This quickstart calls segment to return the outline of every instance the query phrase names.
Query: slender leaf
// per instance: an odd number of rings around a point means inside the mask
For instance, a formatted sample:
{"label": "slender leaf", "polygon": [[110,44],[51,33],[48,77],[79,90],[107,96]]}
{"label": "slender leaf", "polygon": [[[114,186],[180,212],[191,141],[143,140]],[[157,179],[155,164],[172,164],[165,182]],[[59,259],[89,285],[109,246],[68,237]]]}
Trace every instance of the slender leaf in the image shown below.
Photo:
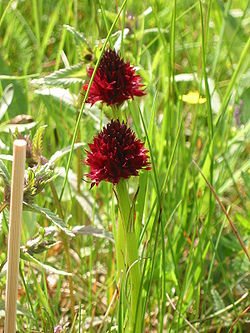
{"label": "slender leaf", "polygon": [[3,118],[8,108],[8,107],[11,103],[13,98],[14,92],[13,84],[9,84],[5,89],[3,93],[2,99],[0,101],[0,121]]}
{"label": "slender leaf", "polygon": [[69,230],[63,220],[59,218],[59,217],[49,210],[50,209],[40,207],[34,204],[29,204],[24,202],[24,207],[28,210],[32,211],[44,216],[47,219],[55,225],[69,236],[74,237],[74,232],[73,234],[71,230]]}

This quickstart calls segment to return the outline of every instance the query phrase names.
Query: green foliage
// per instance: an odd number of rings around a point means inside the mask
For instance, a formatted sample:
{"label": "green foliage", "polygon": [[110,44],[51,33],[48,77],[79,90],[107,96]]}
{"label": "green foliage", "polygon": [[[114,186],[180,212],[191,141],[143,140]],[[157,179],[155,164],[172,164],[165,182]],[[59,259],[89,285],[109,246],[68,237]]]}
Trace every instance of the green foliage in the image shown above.
{"label": "green foliage", "polygon": [[46,126],[43,126],[38,129],[35,134],[32,143],[32,152],[31,150],[32,159],[38,164],[42,163],[41,162],[40,158],[41,159],[43,148],[42,143],[43,145],[43,139]]}
{"label": "green foliage", "polygon": [[56,228],[52,226],[53,227],[42,228],[40,229],[38,234],[36,235],[26,243],[24,247],[24,251],[26,251],[30,253],[31,254],[37,254],[42,253],[48,250],[54,246],[57,242],[54,236],[56,235],[57,230]]}
{"label": "green foliage", "polygon": [[[65,272],[66,271],[59,270],[50,265],[46,264],[45,264],[39,260],[38,260],[33,256],[31,255],[29,249],[27,252],[26,248],[22,254],[21,252],[21,258],[26,261],[34,263],[39,267],[50,273],[59,275],[68,276],[69,276],[69,273]],[[47,251],[49,249],[48,244],[46,244]],[[44,247],[44,244],[43,245]]]}
{"label": "green foliage", "polygon": [[10,182],[11,180],[10,175],[8,171],[8,170],[5,165],[0,158],[0,175],[2,178],[4,182],[4,185],[8,187],[9,189],[10,187]]}
{"label": "green foliage", "polygon": [[83,82],[83,78],[85,75],[85,68],[84,68],[82,63],[78,63],[78,64],[70,66],[69,67],[58,70],[48,75],[41,79],[35,79],[31,82],[35,85],[58,86],[62,86],[66,88],[73,84],[81,83]]}
{"label": "green foliage", "polygon": [[52,171],[46,163],[45,165],[32,168],[28,168],[25,177],[24,186],[24,190],[23,199],[25,203],[33,203],[35,196],[37,196],[44,189],[46,185],[54,180],[56,176],[54,175],[53,170]]}
{"label": "green foliage", "polygon": [[3,118],[8,108],[8,107],[11,103],[13,98],[14,91],[13,90],[13,86],[14,85],[10,84],[5,89],[3,93],[3,95],[0,101],[0,121]]}
{"label": "green foliage", "polygon": [[84,36],[84,34],[78,31],[73,27],[68,25],[64,25],[64,28],[72,34],[75,40],[76,44],[79,44],[79,42],[85,44],[90,50],[90,46],[87,40]]}
{"label": "green foliage", "polygon": [[69,236],[74,237],[74,233],[68,229],[65,223],[56,215],[48,209],[47,208],[43,208],[31,203],[28,203],[24,202],[24,208],[33,212],[35,212],[42,215],[43,216],[64,232]]}

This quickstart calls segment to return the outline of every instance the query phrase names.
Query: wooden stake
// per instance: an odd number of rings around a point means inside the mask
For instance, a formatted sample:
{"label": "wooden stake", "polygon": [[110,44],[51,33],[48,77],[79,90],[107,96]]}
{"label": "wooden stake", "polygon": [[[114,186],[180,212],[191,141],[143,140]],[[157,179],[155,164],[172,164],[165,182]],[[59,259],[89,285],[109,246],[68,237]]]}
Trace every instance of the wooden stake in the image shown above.
{"label": "wooden stake", "polygon": [[16,333],[16,307],[17,303],[18,281],[18,276],[20,252],[20,237],[21,231],[22,209],[23,198],[24,176],[26,152],[26,141],[22,140],[15,140],[13,146],[13,154],[12,177],[11,189],[10,208],[9,238],[8,241],[8,257],[7,280],[6,289],[5,312],[5,333]]}

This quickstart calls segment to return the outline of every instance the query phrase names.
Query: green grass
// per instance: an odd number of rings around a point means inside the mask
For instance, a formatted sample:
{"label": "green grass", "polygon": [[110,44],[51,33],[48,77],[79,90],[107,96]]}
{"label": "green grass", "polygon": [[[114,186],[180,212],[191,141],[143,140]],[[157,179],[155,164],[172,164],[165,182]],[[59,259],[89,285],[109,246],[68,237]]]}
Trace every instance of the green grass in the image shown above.
{"label": "green grass", "polygon": [[[15,129],[16,125],[9,125],[17,115],[25,115],[18,128],[33,137],[39,127],[46,125],[43,140],[43,155],[48,159],[58,151],[68,147],[68,152],[55,163],[55,171],[62,174],[55,179],[54,183],[65,224],[71,229],[77,226],[88,226],[88,233],[84,230],[73,238],[65,238],[58,232],[48,238],[43,229],[51,225],[50,219],[30,211],[23,212],[22,243],[27,248],[29,240],[39,235],[40,252],[30,249],[31,258],[23,252],[21,256],[17,324],[18,332],[52,332],[56,325],[62,325],[64,332],[116,332],[119,326],[119,333],[127,319],[126,299],[130,289],[118,295],[115,277],[115,248],[110,236],[115,225],[118,209],[112,185],[104,183],[90,190],[90,184],[82,180],[89,169],[78,162],[87,158],[84,149],[107,120],[106,115],[107,107],[97,104],[91,108],[80,94],[82,84],[87,78],[86,67],[97,65],[105,46],[116,46],[119,30],[124,39],[121,43],[121,54],[137,68],[146,87],[147,96],[129,102],[123,110],[136,134],[145,144],[150,151],[152,170],[129,180],[132,199],[138,188],[135,229],[139,240],[143,278],[140,291],[145,317],[138,318],[144,325],[144,332],[248,332],[249,314],[245,311],[248,305],[249,275],[249,261],[229,222],[204,178],[209,182],[228,213],[245,247],[249,250],[249,194],[249,111],[250,99],[249,58],[250,40],[249,1],[167,1],[161,0],[139,1],[40,0],[24,1],[0,1],[0,158],[11,172],[12,139],[8,129]],[[6,276],[3,268],[7,253],[8,225],[8,210],[4,209],[0,217],[0,333],[3,326]],[[35,204],[60,215],[52,189],[48,184],[35,199]],[[69,246],[70,261],[74,294],[74,319],[70,310],[69,278],[64,273],[68,270],[65,243]],[[204,104],[186,102],[182,96],[195,91],[206,100]],[[240,127],[235,121],[235,111],[241,100]],[[0,179],[0,207],[3,200],[3,183]],[[82,142],[82,148],[74,150],[74,142]],[[202,172],[193,164],[195,160]],[[120,13],[123,2],[125,10]]]}

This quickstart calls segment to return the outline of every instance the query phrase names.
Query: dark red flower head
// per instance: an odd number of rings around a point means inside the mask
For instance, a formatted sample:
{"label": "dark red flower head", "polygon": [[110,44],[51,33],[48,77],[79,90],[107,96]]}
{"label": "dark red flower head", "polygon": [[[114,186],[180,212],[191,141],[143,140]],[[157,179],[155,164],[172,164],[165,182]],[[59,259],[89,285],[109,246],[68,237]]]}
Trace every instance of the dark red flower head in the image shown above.
{"label": "dark red flower head", "polygon": [[100,181],[104,180],[108,182],[112,182],[114,185],[119,183],[120,178],[128,178],[131,176],[137,176],[140,169],[151,169],[150,163],[148,161],[148,150],[144,147],[144,143],[135,137],[134,133],[124,122],[122,123],[118,120],[113,120],[94,138],[94,142],[88,145],[91,151],[87,151],[88,155],[85,164],[90,165],[90,173],[86,175],[92,180],[92,185],[98,185]]}
{"label": "dark red flower head", "polygon": [[[135,74],[135,70],[133,66],[131,66],[129,62],[125,63],[114,50],[106,50],[101,59],[96,73],[88,95],[87,102],[92,104],[92,105],[98,101],[102,101],[108,105],[119,106],[125,101],[129,99],[133,99],[134,96],[141,96],[145,95],[144,91],[140,89],[144,86],[140,84],[141,80],[141,76]],[[88,76],[91,77],[94,69],[90,68],[88,71]],[[88,87],[88,83],[83,86],[83,90],[87,91]]]}

